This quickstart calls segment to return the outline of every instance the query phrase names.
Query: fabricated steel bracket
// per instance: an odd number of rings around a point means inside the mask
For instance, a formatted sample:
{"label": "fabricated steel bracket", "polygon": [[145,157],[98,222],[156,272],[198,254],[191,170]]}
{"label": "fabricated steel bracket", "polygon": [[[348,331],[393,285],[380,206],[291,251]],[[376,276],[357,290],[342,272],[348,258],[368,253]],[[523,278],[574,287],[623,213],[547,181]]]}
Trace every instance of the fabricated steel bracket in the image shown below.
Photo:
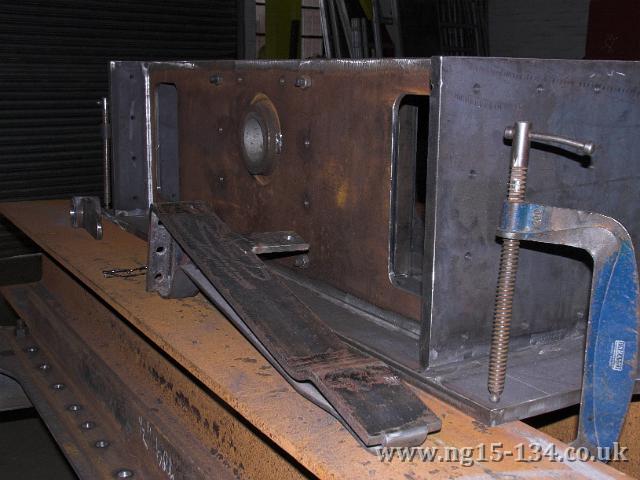
{"label": "fabricated steel bracket", "polygon": [[578,432],[575,446],[584,446],[594,451],[596,446],[613,448],[614,442],[618,440],[633,391],[637,372],[638,329],[640,320],[638,273],[632,241],[626,229],[614,219],[600,214],[523,202],[514,204],[505,200],[498,232],[499,237],[570,246],[587,251],[593,259],[593,277],[592,281]]}
{"label": "fabricated steel bracket", "polygon": [[164,273],[153,269],[159,264],[153,257],[176,251],[176,245],[191,259],[180,267],[211,301],[220,307],[234,324],[294,387],[297,391],[336,417],[366,446],[413,446],[421,444],[429,432],[440,430],[441,422],[399,378],[385,363],[346,344],[259,259],[244,236],[234,233],[205,203],[197,202],[154,203],[150,228],[148,288],[154,291],[153,279],[162,280]]}
{"label": "fabricated steel bracket", "polygon": [[70,215],[71,224],[73,228],[83,228],[97,240],[102,239],[103,232],[102,223],[102,210],[99,197],[94,196],[75,196],[71,198]]}

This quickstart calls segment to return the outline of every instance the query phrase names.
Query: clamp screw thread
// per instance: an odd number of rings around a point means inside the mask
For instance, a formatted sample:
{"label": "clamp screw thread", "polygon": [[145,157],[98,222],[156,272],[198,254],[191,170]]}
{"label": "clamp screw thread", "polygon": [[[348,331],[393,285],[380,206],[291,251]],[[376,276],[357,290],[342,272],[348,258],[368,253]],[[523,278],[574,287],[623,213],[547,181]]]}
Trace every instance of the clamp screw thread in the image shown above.
{"label": "clamp screw thread", "polygon": [[[519,240],[503,238],[495,302],[489,362],[488,387],[491,401],[498,403],[503,392],[506,376],[511,322],[513,310],[513,299],[515,290],[518,265],[520,244]],[[507,198],[510,203],[519,203],[525,200],[527,170],[527,166],[512,166],[511,171]]]}

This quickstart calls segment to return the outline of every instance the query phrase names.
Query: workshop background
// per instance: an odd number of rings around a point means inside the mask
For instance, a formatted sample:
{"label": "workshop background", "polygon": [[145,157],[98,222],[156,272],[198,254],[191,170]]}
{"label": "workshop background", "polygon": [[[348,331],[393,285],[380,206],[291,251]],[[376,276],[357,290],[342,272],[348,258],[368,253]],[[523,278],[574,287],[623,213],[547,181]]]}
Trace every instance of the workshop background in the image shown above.
{"label": "workshop background", "polygon": [[[318,0],[229,1],[77,0],[36,0],[0,1],[0,202],[103,194],[103,139],[101,98],[107,96],[109,60],[175,60],[253,58],[312,58],[325,56]],[[379,25],[382,33],[381,53],[386,56],[425,57],[436,55],[470,55],[578,59],[640,60],[640,38],[635,31],[640,23],[640,2],[627,0],[419,0],[378,0],[382,14]],[[0,472],[4,478],[76,478],[33,408],[0,413]],[[15,257],[32,254],[37,249],[0,217],[0,283],[29,273],[12,271]],[[369,1],[325,1],[334,8],[346,7],[351,25],[362,33],[373,29]],[[348,39],[343,34],[333,42],[342,52],[332,52],[333,57],[365,57],[377,55],[375,46],[367,43],[369,35]],[[15,323],[15,316],[0,298],[0,323]]]}

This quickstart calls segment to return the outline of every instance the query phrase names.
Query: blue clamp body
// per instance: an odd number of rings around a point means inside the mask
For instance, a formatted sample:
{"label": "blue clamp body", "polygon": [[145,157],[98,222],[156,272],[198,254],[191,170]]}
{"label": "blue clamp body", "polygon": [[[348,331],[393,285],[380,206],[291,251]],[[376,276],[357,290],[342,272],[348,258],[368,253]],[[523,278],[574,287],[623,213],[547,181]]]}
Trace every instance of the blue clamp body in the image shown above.
{"label": "blue clamp body", "polygon": [[565,245],[586,250],[593,259],[593,270],[578,432],[574,446],[585,446],[593,452],[596,447],[612,447],[619,437],[632,395],[637,374],[638,329],[640,317],[637,264],[631,239],[626,229],[614,219],[601,214],[554,207],[525,202],[512,203],[505,200],[498,232],[500,237],[553,244]]}

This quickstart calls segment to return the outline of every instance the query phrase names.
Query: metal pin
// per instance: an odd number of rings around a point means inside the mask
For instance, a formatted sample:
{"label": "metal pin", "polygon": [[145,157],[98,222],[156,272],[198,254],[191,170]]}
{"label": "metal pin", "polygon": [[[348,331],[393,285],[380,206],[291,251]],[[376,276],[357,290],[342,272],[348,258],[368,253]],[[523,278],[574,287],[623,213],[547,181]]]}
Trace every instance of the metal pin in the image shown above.
{"label": "metal pin", "polygon": [[110,131],[109,108],[108,99],[104,96],[99,103],[102,105],[102,124],[103,146],[103,201],[105,208],[109,208],[111,204],[111,162],[110,139]]}
{"label": "metal pin", "polygon": [[48,371],[52,368],[51,367],[48,363],[44,362],[38,365],[38,369],[39,369],[44,372]]}
{"label": "metal pin", "polygon": [[109,441],[105,440],[99,440],[94,443],[96,448],[106,448],[110,445]]}
{"label": "metal pin", "polygon": [[66,388],[64,383],[55,383],[51,385],[51,388],[58,391],[63,390]]}
{"label": "metal pin", "polygon": [[76,413],[82,410],[83,407],[81,405],[77,404],[72,404],[67,407],[67,409],[68,411]]}
{"label": "metal pin", "polygon": [[39,350],[40,349],[36,346],[30,346],[25,349],[25,351],[28,353],[33,354],[38,352]]}
{"label": "metal pin", "polygon": [[117,472],[116,475],[117,478],[130,478],[134,476],[134,472],[130,470],[126,469],[122,469]]}
{"label": "metal pin", "polygon": [[125,278],[136,276],[145,275],[148,268],[145,264],[144,266],[128,268],[116,268],[108,270],[103,270],[102,273],[105,278],[112,278],[116,277]]}

